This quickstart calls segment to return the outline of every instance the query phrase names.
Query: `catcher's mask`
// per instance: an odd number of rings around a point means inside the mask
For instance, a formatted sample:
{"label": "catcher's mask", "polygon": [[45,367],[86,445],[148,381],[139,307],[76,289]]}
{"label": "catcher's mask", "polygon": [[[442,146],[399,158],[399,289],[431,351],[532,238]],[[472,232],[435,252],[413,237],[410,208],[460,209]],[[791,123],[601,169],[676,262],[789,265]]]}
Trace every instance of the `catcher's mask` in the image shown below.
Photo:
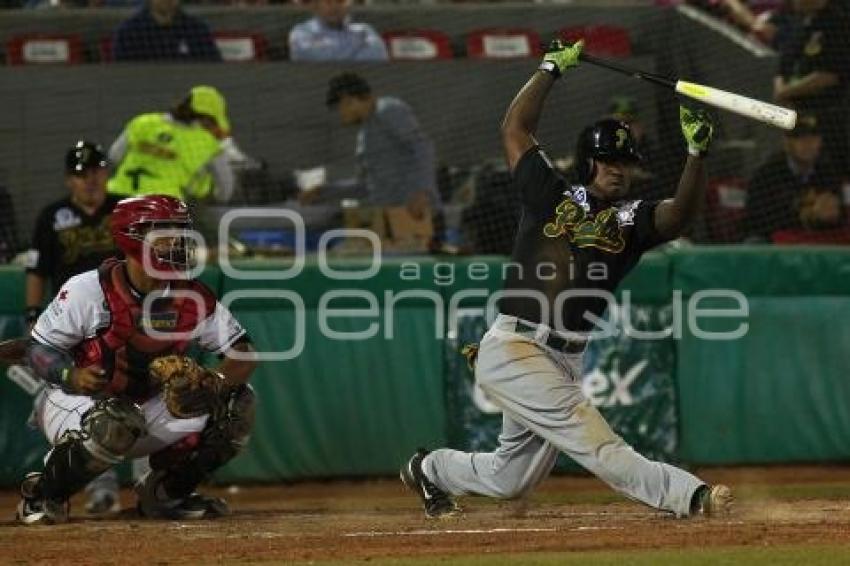
{"label": "catcher's mask", "polygon": [[188,206],[178,199],[169,196],[154,195],[125,199],[119,202],[113,211],[111,221],[112,236],[117,246],[127,257],[135,259],[154,271],[150,274],[159,278],[179,277],[195,266],[195,240],[191,216]]}
{"label": "catcher's mask", "polygon": [[621,162],[636,163],[641,161],[642,157],[638,151],[629,126],[624,122],[614,119],[603,119],[584,129],[579,135],[576,147],[575,167],[579,182],[585,185],[591,184],[596,174],[595,160],[606,162]]}

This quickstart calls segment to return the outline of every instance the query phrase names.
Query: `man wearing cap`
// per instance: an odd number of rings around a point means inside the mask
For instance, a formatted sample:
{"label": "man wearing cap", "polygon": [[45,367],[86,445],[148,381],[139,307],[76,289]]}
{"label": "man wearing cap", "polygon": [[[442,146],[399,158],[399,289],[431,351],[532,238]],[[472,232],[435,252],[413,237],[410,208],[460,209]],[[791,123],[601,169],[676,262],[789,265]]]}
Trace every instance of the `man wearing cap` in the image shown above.
{"label": "man wearing cap", "polygon": [[314,17],[293,27],[289,37],[289,52],[291,61],[386,61],[388,57],[387,49],[381,37],[368,23],[352,22],[349,13],[351,0],[312,0],[310,3]]}
{"label": "man wearing cap", "polygon": [[219,203],[229,201],[234,191],[234,175],[225,146],[234,144],[229,137],[230,125],[226,113],[225,99],[213,86],[195,86],[177,106],[165,113],[145,113],[133,118],[109,149],[110,160],[118,166],[108,184],[109,192],[125,196],[139,196],[153,194],[172,196],[179,199],[203,199],[212,194]]}
{"label": "man wearing cap", "polygon": [[783,150],[772,157],[756,171],[749,183],[744,230],[747,241],[776,241],[779,234],[787,230],[835,228],[845,223],[840,198],[840,176],[837,167],[823,152],[823,139],[817,117],[813,114],[800,114],[795,129],[785,134],[783,142]]}
{"label": "man wearing cap", "polygon": [[159,61],[164,60],[185,62],[190,61],[221,61],[221,56],[208,26],[202,21],[188,14],[181,9],[178,0],[148,0],[144,7],[129,19],[123,22],[114,35],[112,47],[114,61]]}
{"label": "man wearing cap", "polygon": [[32,324],[40,313],[42,303],[50,288],[55,292],[71,276],[95,268],[105,259],[116,253],[110,232],[109,217],[120,197],[107,194],[108,165],[106,156],[100,146],[90,141],[79,141],[67,151],[65,158],[65,184],[71,194],[43,208],[36,221],[31,248],[27,255],[26,294],[27,322]]}
{"label": "man wearing cap", "polygon": [[387,96],[378,97],[372,93],[370,85],[359,75],[352,73],[343,73],[331,79],[326,99],[326,106],[337,109],[342,125],[359,125],[356,152],[359,169],[356,179],[334,183],[312,190],[302,192],[302,201],[311,202],[319,197],[338,196],[364,196],[368,205],[381,207],[406,206],[413,218],[422,219],[429,211],[439,213],[440,199],[436,189],[435,157],[433,144],[418,122],[410,107],[400,99]]}
{"label": "man wearing cap", "polygon": [[[105,153],[99,145],[89,141],[79,141],[68,149],[65,156],[65,184],[71,194],[50,204],[41,210],[36,221],[31,248],[27,253],[25,288],[25,320],[31,328],[41,313],[45,296],[52,296],[70,277],[98,267],[105,259],[117,254],[110,231],[110,216],[120,197],[107,194],[108,164]],[[117,512],[120,508],[118,497],[118,479],[113,471],[96,478],[87,488],[88,498],[86,509],[89,513],[97,515]]]}

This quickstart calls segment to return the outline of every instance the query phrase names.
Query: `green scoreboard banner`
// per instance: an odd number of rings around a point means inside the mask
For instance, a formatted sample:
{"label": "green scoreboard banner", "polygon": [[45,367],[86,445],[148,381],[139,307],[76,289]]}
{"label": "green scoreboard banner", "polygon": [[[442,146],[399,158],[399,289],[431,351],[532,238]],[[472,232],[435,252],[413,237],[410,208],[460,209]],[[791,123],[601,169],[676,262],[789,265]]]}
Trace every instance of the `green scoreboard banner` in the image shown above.
{"label": "green scoreboard banner", "polygon": [[[675,345],[671,336],[650,340],[632,338],[625,331],[620,317],[617,336],[593,340],[588,347],[584,360],[583,392],[601,412],[619,435],[641,453],[655,460],[671,461],[677,458],[678,436],[677,405],[674,375],[675,363]],[[475,383],[464,356],[459,353],[464,344],[478,342],[486,329],[483,312],[478,309],[467,309],[459,313],[455,329],[450,329],[446,346],[446,399],[449,446],[468,451],[491,451],[496,447],[502,419],[500,409],[492,403]],[[668,306],[633,305],[629,309],[630,327],[637,331],[669,334],[672,308]],[[557,466],[562,469],[575,469],[578,465],[563,456]]]}

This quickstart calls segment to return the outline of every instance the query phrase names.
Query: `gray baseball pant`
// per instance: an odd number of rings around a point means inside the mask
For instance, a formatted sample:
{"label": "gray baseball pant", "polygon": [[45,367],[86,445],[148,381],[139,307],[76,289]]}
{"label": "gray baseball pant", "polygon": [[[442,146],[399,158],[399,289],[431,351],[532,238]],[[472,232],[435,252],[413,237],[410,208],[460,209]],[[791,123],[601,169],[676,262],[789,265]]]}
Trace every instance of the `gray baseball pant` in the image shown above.
{"label": "gray baseball pant", "polygon": [[503,424],[498,447],[492,453],[466,453],[449,449],[435,450],[424,459],[423,469],[427,477],[440,488],[454,495],[474,494],[506,499],[517,498],[527,493],[549,475],[560,450],[619,492],[630,498],[681,517],[689,515],[691,498],[704,482],[688,472],[668,464],[652,461],[639,454],[614,433],[602,416],[583,394],[581,389],[582,353],[568,355],[545,346],[549,328],[540,324],[534,338],[514,332],[516,317],[499,315],[482,340],[475,371],[476,379],[482,389],[503,411]]}

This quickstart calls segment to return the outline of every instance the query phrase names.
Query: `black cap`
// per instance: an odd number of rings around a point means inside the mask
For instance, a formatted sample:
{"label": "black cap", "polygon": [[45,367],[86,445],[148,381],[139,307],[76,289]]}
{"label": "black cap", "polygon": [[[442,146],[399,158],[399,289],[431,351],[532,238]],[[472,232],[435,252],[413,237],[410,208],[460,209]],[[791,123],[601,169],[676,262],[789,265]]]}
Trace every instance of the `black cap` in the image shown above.
{"label": "black cap", "polygon": [[72,147],[67,152],[65,156],[65,169],[67,174],[80,174],[89,169],[96,168],[104,168],[108,167],[108,160],[101,146],[95,143],[83,140],[80,140]]}
{"label": "black cap", "polygon": [[796,124],[793,130],[786,133],[787,136],[792,137],[799,137],[809,135],[820,135],[821,131],[817,115],[800,113],[797,118]]}
{"label": "black cap", "polygon": [[343,96],[352,96],[363,97],[371,94],[371,88],[367,81],[356,73],[346,72],[333,77],[329,82],[326,98],[326,105],[330,107],[337,105]]}

